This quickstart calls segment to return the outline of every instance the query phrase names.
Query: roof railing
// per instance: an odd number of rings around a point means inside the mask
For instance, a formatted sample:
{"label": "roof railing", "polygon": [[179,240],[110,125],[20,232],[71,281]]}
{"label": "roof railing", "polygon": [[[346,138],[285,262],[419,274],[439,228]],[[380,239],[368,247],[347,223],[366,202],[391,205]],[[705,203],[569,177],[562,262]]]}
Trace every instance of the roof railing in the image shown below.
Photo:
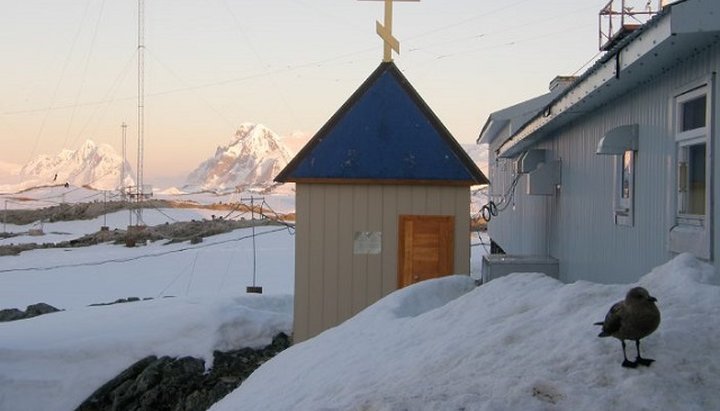
{"label": "roof railing", "polygon": [[653,8],[653,0],[611,0],[599,11],[599,50],[604,51],[610,50],[613,47],[626,36],[639,28],[648,21],[662,9],[667,1],[665,0],[657,0],[657,6]]}

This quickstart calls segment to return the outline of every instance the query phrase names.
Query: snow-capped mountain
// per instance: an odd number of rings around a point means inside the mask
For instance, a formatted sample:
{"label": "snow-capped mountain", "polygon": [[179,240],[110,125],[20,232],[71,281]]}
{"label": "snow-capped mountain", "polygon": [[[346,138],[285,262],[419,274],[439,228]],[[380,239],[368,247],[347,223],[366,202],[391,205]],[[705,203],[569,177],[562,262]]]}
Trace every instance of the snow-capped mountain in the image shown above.
{"label": "snow-capped mountain", "polygon": [[[104,144],[97,144],[88,139],[78,150],[63,149],[56,157],[43,154],[38,156],[23,166],[19,173],[22,180],[21,185],[25,188],[37,186],[68,183],[75,186],[87,186],[95,189],[106,190],[114,190],[121,186],[121,173],[123,165],[123,159],[111,146]],[[132,172],[129,164],[125,163],[126,176],[125,185],[133,185],[133,180],[130,176]]]}
{"label": "snow-capped mountain", "polygon": [[488,173],[488,146],[485,144],[481,145],[475,144],[461,144],[462,147],[476,164],[483,172],[487,177]]}
{"label": "snow-capped mountain", "polygon": [[218,147],[214,156],[200,164],[187,178],[185,189],[192,191],[196,189],[202,190],[221,191],[250,188],[261,188],[271,186],[274,178],[288,163],[292,158],[292,154],[281,141],[277,134],[260,124],[244,123],[239,128],[228,145]]}

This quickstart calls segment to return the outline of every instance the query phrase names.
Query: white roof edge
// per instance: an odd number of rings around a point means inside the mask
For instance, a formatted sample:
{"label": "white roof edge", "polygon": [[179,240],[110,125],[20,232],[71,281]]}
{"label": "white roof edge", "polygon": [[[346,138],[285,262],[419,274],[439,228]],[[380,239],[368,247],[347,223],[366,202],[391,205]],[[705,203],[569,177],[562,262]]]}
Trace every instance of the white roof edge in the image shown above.
{"label": "white roof edge", "polygon": [[[538,140],[544,137],[543,132],[552,123],[556,123],[573,108],[572,113],[575,117],[582,114],[586,108],[576,108],[588,99],[616,80],[616,67],[620,68],[620,75],[663,43],[678,35],[693,33],[717,33],[720,29],[720,0],[688,0],[667,5],[667,11],[646,25],[623,46],[610,51],[573,84],[550,103],[545,110],[534,117],[497,148],[500,157],[514,157],[526,146],[533,143],[526,140]],[[606,93],[605,98],[612,98],[612,93]]]}
{"label": "white roof edge", "polygon": [[498,137],[498,133],[509,123],[521,122],[521,124],[516,124],[517,128],[521,127],[527,119],[532,118],[535,114],[543,109],[559,92],[550,92],[524,101],[494,112],[488,117],[476,142],[478,144],[490,144]]}

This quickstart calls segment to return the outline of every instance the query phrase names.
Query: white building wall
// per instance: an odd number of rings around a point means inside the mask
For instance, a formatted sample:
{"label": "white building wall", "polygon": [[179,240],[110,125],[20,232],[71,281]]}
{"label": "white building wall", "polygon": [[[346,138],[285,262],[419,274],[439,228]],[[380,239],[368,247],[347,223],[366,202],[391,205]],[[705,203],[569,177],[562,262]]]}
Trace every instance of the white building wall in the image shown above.
{"label": "white building wall", "polygon": [[[675,144],[671,129],[671,110],[674,96],[682,92],[687,85],[707,77],[720,69],[720,46],[716,45],[696,57],[685,61],[660,77],[652,79],[615,101],[587,114],[559,131],[552,139],[541,142],[537,147],[549,150],[549,155],[562,161],[561,187],[555,196],[529,196],[525,194],[526,176],[522,177],[515,194],[515,208],[510,207],[491,221],[489,228],[492,238],[510,254],[547,254],[560,260],[560,279],[569,282],[581,279],[608,283],[633,281],[674,256],[668,249],[668,234],[674,222],[675,206]],[[636,156],[634,226],[630,227],[615,225],[613,220],[614,156],[595,155],[598,142],[605,132],[616,127],[635,123],[639,124],[639,149]],[[495,147],[491,147],[490,178],[496,193],[498,184],[505,187],[511,179],[512,167],[497,167],[504,161],[495,162]],[[712,134],[715,159],[720,153],[720,145],[717,141],[720,112],[719,92],[716,84],[713,91],[714,121]],[[713,171],[714,187],[714,239],[718,232],[718,194],[720,190],[720,177],[716,166]],[[713,241],[716,262],[720,252],[718,241]],[[496,144],[502,144],[503,136],[496,139]]]}

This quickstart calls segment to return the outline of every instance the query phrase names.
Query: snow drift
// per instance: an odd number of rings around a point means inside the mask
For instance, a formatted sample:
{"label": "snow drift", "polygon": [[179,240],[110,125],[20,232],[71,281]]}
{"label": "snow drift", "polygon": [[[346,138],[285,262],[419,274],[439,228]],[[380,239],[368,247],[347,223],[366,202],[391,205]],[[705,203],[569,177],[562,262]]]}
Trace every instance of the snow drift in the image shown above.
{"label": "snow drift", "polygon": [[291,325],[292,296],[277,296],[221,298],[211,302],[180,298],[164,299],[66,311],[0,325],[0,410],[72,410],[104,383],[113,378],[131,364],[149,355],[192,356],[203,358],[207,364],[212,364],[212,350],[231,350],[245,347],[259,348],[270,343],[273,336],[280,332],[289,333]]}
{"label": "snow drift", "polygon": [[586,282],[565,284],[540,274],[514,274],[475,288],[472,278],[455,276],[424,282],[393,293],[350,320],[284,352],[259,368],[242,386],[213,407],[213,411],[234,410],[549,410],[604,410],[615,409],[696,410],[720,409],[720,357],[716,354],[720,333],[720,287],[708,284],[714,269],[688,255],[681,255],[641,278],[639,284],[656,296],[663,317],[659,330],[643,340],[643,355],[657,360],[650,368],[623,369],[621,348],[618,340],[598,338],[594,321],[602,320],[610,305],[623,298],[630,285],[602,285]]}

